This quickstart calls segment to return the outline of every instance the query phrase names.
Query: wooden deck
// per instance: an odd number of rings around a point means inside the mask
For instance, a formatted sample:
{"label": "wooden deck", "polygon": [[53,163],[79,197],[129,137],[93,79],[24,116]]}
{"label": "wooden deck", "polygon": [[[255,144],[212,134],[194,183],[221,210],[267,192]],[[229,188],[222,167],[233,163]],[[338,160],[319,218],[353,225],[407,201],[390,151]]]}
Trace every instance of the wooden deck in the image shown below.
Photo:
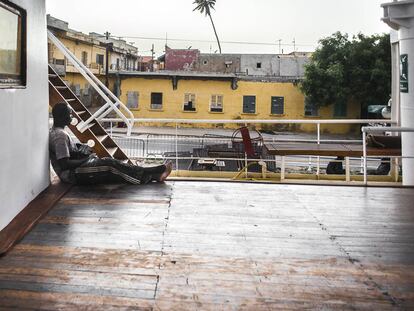
{"label": "wooden deck", "polygon": [[163,185],[132,186],[122,185],[73,188],[24,239],[6,255],[0,258],[0,310],[84,310],[299,310],[414,310],[414,189],[340,187],[228,183],[169,182]]}

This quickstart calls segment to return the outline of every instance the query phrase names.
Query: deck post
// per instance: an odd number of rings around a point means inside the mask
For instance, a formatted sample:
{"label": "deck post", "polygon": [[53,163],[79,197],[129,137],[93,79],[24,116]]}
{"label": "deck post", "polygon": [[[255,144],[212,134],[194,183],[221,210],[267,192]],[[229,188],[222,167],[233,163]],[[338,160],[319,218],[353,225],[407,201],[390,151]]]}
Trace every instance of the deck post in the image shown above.
{"label": "deck post", "polygon": [[281,173],[280,177],[281,181],[284,181],[285,177],[285,156],[282,156],[281,159]]}
{"label": "deck post", "polygon": [[[387,3],[381,5],[384,10],[384,17],[381,19],[393,29],[398,31],[399,49],[399,61],[400,72],[399,82],[400,104],[401,127],[405,127],[410,128],[414,127],[414,0],[407,0],[403,1],[395,1]],[[401,134],[402,140],[402,155],[403,177],[403,185],[414,186],[414,134],[407,132]]]}
{"label": "deck post", "polygon": [[399,179],[399,158],[395,158],[391,159],[391,175],[396,183]]}
{"label": "deck post", "polygon": [[350,176],[350,161],[349,157],[345,157],[345,167],[346,177],[346,181],[349,182],[351,181]]}
{"label": "deck post", "polygon": [[[317,144],[320,145],[320,123],[317,123]],[[320,170],[320,156],[318,156],[317,159],[317,170],[316,174],[318,177],[319,180]]]}
{"label": "deck post", "polygon": [[363,170],[364,180],[364,184],[367,185],[367,154],[366,137],[366,133],[367,132],[363,131],[363,140],[362,138],[363,146]]}
{"label": "deck post", "polygon": [[176,121],[175,126],[175,151],[176,169],[176,173],[178,177],[179,175],[179,169],[178,152],[178,124]]}

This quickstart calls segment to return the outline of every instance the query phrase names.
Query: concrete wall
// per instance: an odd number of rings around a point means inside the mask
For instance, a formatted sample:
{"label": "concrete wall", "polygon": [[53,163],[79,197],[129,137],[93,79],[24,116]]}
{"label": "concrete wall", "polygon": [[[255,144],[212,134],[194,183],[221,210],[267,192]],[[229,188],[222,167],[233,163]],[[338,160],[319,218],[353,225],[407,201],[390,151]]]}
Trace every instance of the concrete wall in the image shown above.
{"label": "concrete wall", "polygon": [[[220,81],[210,80],[204,81],[195,79],[187,80],[179,80],[177,90],[173,90],[171,80],[158,78],[147,79],[140,77],[132,77],[121,80],[121,101],[127,103],[127,92],[134,91],[139,93],[138,109],[131,110],[137,118],[154,118],[201,119],[216,119],[220,120],[249,119],[271,120],[284,119],[312,119],[304,116],[304,97],[298,87],[292,83],[249,81],[239,81],[237,90],[231,90],[231,81]],[[283,115],[271,115],[271,96],[283,96],[285,100],[285,110]],[[247,114],[243,113],[243,95],[256,95],[256,114]],[[150,109],[151,92],[163,92],[163,109],[159,111]],[[335,133],[346,133],[356,128],[348,125],[329,125],[321,127],[324,132]],[[210,112],[210,105],[211,95],[223,95],[223,112]],[[196,98],[195,102],[196,112],[183,111],[184,96],[188,93],[195,94]],[[317,131],[315,125],[290,126],[274,126],[270,129],[296,130],[313,132]],[[333,119],[333,106],[320,109],[320,116],[313,119]],[[351,105],[348,110],[348,118],[355,118],[359,108]],[[238,125],[223,125],[232,129]],[[202,124],[196,126],[207,127],[212,125]],[[163,124],[154,124],[161,126]]]}
{"label": "concrete wall", "polygon": [[194,70],[204,72],[229,73],[237,73],[241,71],[241,58],[239,54],[200,54],[200,55],[197,61]]}
{"label": "concrete wall", "polygon": [[[304,77],[304,68],[305,64],[309,62],[309,58],[305,56],[279,55],[253,54],[242,54],[241,57],[241,71],[255,76],[267,76],[290,77]],[[258,64],[259,62],[262,68],[258,68]]]}
{"label": "concrete wall", "polygon": [[18,89],[8,89],[0,88],[0,115],[3,119],[0,123],[0,140],[1,144],[0,163],[0,230],[4,228],[19,212],[43,190],[49,185],[48,130],[48,87],[47,64],[47,48],[45,0],[10,0],[15,4],[21,7],[27,11],[27,87]]}

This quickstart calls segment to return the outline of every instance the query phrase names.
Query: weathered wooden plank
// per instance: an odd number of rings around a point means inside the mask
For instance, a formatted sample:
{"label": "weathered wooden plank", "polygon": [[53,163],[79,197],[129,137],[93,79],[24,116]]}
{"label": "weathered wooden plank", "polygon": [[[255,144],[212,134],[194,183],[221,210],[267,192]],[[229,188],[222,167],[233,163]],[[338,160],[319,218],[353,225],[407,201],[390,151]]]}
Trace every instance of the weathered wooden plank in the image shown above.
{"label": "weathered wooden plank", "polygon": [[5,306],[13,307],[18,309],[22,308],[45,310],[68,310],[91,309],[101,308],[107,310],[153,310],[153,300],[110,296],[94,295],[78,293],[44,292],[17,290],[0,290],[0,305]]}
{"label": "weathered wooden plank", "polygon": [[[414,198],[414,193],[405,189],[238,184],[177,182],[162,186],[152,185],[141,187],[114,185],[90,187],[76,187],[42,221],[25,240],[6,256],[0,259],[0,283],[6,289],[0,289],[0,306],[14,308],[36,306],[46,309],[97,309],[127,309],[141,306],[156,310],[272,310],[276,309],[289,310],[384,310],[403,309],[413,305],[414,271],[413,237],[414,219],[411,204]],[[20,305],[13,305],[13,297]],[[154,296],[144,296],[152,291]]]}
{"label": "weathered wooden plank", "polygon": [[71,187],[71,185],[61,183],[58,179],[54,179],[48,188],[47,188],[40,194],[21,211],[5,228],[0,231],[0,255],[6,253],[18,241],[24,237],[33,227],[56,203]]}

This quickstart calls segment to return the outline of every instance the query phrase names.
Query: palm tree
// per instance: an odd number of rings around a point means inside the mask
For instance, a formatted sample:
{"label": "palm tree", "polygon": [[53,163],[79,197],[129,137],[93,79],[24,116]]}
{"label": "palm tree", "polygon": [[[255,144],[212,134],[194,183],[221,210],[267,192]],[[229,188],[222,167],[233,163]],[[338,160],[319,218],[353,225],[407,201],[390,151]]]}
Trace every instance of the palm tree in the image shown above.
{"label": "palm tree", "polygon": [[216,30],[211,14],[211,9],[215,10],[214,9],[215,3],[216,5],[216,0],[196,0],[192,3],[196,5],[196,7],[192,10],[195,11],[200,11],[201,15],[203,13],[210,18],[213,28],[217,41],[219,49],[220,55],[222,51],[220,43]]}

